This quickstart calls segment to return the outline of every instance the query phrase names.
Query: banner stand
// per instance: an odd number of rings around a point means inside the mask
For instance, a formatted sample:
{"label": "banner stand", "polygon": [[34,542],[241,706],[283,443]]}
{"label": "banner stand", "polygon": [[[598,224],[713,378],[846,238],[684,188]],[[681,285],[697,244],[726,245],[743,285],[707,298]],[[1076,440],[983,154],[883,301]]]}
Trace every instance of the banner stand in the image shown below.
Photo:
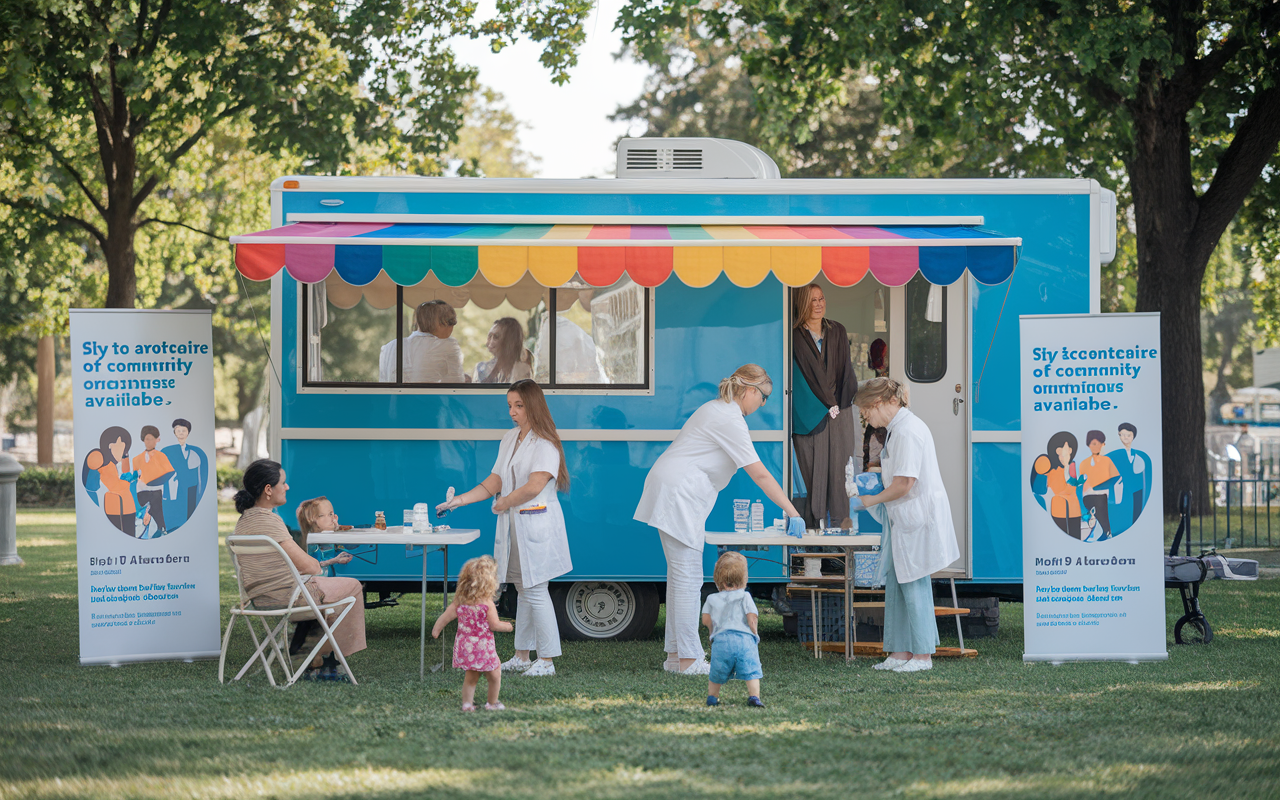
{"label": "banner stand", "polygon": [[220,652],[220,615],[211,310],[72,309],[70,313],[73,381],[78,589],[81,665],[217,658]]}
{"label": "banner stand", "polygon": [[1160,315],[1134,314],[1020,316],[1020,341],[1024,628],[1024,661],[1147,661],[1167,659],[1163,549]]}

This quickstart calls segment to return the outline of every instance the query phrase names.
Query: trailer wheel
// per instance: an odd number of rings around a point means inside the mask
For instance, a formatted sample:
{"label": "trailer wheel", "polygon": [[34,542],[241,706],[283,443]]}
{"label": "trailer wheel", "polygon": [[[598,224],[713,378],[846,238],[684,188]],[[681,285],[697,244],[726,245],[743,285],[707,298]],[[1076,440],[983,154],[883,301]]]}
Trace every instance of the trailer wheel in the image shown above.
{"label": "trailer wheel", "polygon": [[1203,615],[1188,615],[1179,619],[1175,625],[1174,631],[1175,643],[1180,644],[1206,644],[1212,641],[1213,633],[1210,623]]}
{"label": "trailer wheel", "polygon": [[551,591],[561,637],[568,640],[597,640],[601,639],[632,640],[647,637],[652,631],[657,619],[659,603],[657,591],[652,584],[605,581],[581,581],[569,583],[553,584]]}

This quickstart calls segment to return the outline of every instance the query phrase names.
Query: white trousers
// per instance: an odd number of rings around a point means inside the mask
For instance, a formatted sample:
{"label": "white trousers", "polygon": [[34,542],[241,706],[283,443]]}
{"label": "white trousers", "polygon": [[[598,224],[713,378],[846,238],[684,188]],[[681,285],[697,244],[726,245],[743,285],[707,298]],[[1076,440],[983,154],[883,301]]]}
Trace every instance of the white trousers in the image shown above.
{"label": "white trousers", "polygon": [[554,607],[549,592],[549,582],[544,582],[527,588],[523,587],[518,545],[513,523],[509,538],[511,542],[506,582],[515,584],[518,596],[516,619],[514,627],[515,649],[536,651],[538,658],[551,659],[560,656],[562,651]]}
{"label": "white trousers", "polygon": [[666,653],[676,653],[680,659],[702,659],[705,653],[698,633],[701,591],[704,581],[702,552],[684,544],[664,531],[659,532],[667,564],[665,645]]}

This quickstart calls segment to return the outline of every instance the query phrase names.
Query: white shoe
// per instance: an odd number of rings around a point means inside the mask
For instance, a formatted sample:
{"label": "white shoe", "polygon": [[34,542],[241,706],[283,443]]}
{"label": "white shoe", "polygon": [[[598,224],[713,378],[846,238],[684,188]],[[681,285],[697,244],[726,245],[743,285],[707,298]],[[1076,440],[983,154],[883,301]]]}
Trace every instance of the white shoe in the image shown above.
{"label": "white shoe", "polygon": [[704,659],[696,661],[684,670],[679,671],[680,675],[701,676],[706,676],[710,674],[710,666],[708,661]]}
{"label": "white shoe", "polygon": [[679,660],[668,660],[663,663],[663,668],[666,672],[675,673],[680,673]]}
{"label": "white shoe", "polygon": [[898,673],[925,671],[932,669],[932,660],[912,659],[892,669]]}
{"label": "white shoe", "polygon": [[523,672],[524,676],[533,677],[554,676],[556,672],[554,665],[551,661],[539,659]]}
{"label": "white shoe", "polygon": [[873,666],[873,669],[878,670],[893,670],[902,665],[907,663],[910,659],[904,659],[889,657],[883,661]]}
{"label": "white shoe", "polygon": [[524,672],[533,666],[533,661],[523,659],[518,656],[514,656],[501,664],[501,672]]}

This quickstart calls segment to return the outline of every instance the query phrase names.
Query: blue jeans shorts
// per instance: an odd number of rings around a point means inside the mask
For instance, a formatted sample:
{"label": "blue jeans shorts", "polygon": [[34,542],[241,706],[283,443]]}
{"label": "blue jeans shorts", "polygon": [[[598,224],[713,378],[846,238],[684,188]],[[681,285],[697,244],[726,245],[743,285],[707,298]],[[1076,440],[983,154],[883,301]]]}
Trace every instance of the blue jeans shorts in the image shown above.
{"label": "blue jeans shorts", "polygon": [[749,633],[730,630],[716,635],[711,645],[709,682],[723,684],[732,679],[749,680],[760,680],[763,675],[758,649],[757,639]]}

